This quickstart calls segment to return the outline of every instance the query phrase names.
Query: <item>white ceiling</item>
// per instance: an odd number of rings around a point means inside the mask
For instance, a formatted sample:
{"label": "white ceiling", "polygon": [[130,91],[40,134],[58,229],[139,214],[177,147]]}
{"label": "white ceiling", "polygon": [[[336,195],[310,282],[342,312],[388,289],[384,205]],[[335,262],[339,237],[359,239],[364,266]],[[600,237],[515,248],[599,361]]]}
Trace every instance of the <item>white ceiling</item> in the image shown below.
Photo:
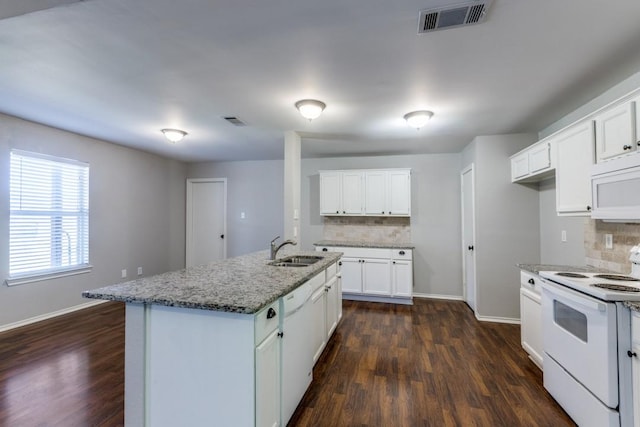
{"label": "white ceiling", "polygon": [[[639,0],[494,0],[484,24],[417,35],[418,10],[461,0],[134,0],[13,0],[0,2],[0,108],[0,112],[186,161],[283,158],[283,131],[294,130],[303,134],[303,156],[458,152],[476,136],[520,132],[537,132],[640,69]],[[320,118],[308,123],[292,105],[302,98],[318,98],[328,105]],[[434,119],[420,131],[407,127],[401,116],[417,108],[435,111]],[[182,142],[172,145],[164,140],[159,129],[172,126],[190,132]],[[224,121],[222,116],[236,116],[249,125],[240,129]]]}

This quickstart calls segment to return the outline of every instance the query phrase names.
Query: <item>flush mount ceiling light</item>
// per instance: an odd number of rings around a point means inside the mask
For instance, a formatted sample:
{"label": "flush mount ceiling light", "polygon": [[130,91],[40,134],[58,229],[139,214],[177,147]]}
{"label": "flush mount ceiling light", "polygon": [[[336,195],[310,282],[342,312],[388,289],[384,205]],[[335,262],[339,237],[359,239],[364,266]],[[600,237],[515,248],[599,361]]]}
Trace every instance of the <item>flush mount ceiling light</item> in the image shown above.
{"label": "flush mount ceiling light", "polygon": [[318,100],[309,99],[305,99],[299,101],[295,103],[295,106],[299,111],[301,115],[311,121],[319,116],[325,108],[326,104]]}
{"label": "flush mount ceiling light", "polygon": [[433,112],[425,110],[420,111],[416,111],[408,113],[403,116],[409,126],[419,129],[425,125],[431,118],[434,114]]}
{"label": "flush mount ceiling light", "polygon": [[175,129],[162,129],[161,132],[163,133],[167,140],[173,143],[176,143],[182,140],[187,134],[187,132],[181,130]]}

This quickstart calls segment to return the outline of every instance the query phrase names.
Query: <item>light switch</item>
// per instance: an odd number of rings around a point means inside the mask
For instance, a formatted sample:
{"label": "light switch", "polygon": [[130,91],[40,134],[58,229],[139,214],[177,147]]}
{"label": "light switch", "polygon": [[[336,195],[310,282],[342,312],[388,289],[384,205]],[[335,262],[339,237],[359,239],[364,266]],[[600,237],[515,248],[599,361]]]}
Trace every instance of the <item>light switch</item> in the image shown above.
{"label": "light switch", "polygon": [[121,276],[122,278],[126,278],[127,276],[127,271],[126,269],[122,269],[121,272]]}

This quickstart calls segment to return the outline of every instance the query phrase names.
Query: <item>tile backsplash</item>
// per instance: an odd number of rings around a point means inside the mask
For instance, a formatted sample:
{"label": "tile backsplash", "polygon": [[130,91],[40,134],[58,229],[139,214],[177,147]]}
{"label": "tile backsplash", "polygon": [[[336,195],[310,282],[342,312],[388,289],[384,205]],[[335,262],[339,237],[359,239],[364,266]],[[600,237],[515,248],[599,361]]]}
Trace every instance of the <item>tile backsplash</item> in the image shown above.
{"label": "tile backsplash", "polygon": [[[631,264],[629,260],[629,251],[632,246],[640,244],[640,224],[630,223],[615,223],[587,218],[585,221],[585,231],[584,235],[585,241],[586,263],[593,266],[607,269],[611,271],[623,274],[628,274],[631,269]],[[605,249],[605,234],[611,234],[613,238],[613,249]]]}
{"label": "tile backsplash", "polygon": [[376,217],[355,216],[351,217],[323,217],[324,224],[323,231],[323,239],[327,240],[348,241],[379,243],[406,243],[411,242],[410,225],[410,218],[404,217]]}

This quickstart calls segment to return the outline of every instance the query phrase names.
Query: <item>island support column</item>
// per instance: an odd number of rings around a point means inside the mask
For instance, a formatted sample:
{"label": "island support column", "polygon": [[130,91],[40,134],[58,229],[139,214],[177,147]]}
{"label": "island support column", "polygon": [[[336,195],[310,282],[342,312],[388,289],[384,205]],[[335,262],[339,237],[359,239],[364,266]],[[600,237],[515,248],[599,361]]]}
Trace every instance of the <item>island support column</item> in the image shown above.
{"label": "island support column", "polygon": [[146,345],[146,312],[144,304],[126,304],[125,335],[125,427],[144,427],[145,423],[145,389]]}
{"label": "island support column", "polygon": [[301,240],[300,229],[300,215],[301,171],[301,138],[299,134],[294,131],[285,131],[284,150],[284,239],[292,239],[296,241],[300,244]]}

